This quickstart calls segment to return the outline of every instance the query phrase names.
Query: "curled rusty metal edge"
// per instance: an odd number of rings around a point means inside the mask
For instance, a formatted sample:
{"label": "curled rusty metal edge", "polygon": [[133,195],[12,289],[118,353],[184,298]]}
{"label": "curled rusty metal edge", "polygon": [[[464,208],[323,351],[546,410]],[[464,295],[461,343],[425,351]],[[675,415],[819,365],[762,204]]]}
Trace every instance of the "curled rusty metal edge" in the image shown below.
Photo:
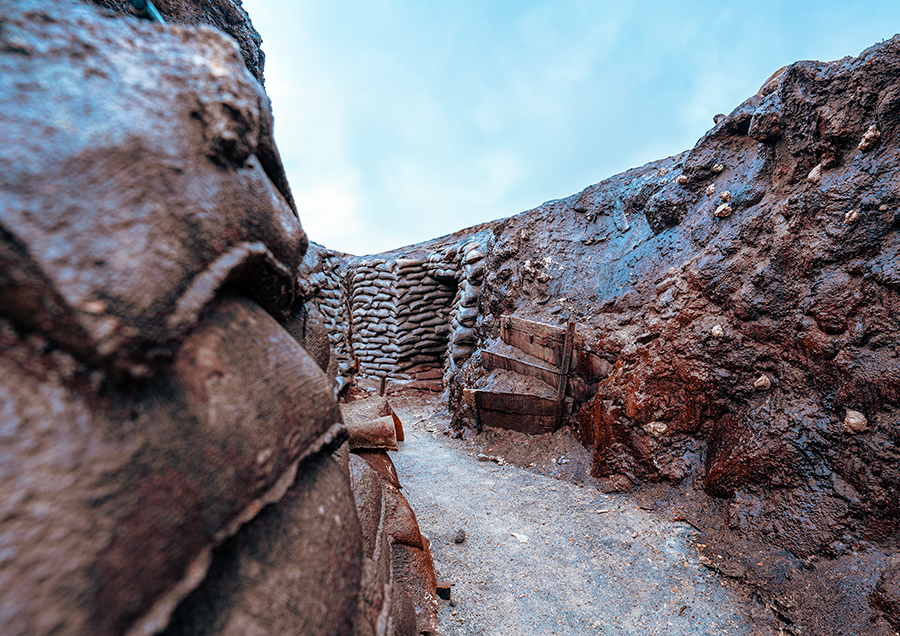
{"label": "curled rusty metal edge", "polygon": [[185,570],[186,574],[175,586],[154,603],[153,607],[132,625],[125,636],[150,636],[158,633],[167,627],[172,614],[182,600],[196,588],[205,578],[212,559],[213,550],[239,531],[241,527],[257,516],[267,505],[278,502],[295,482],[299,466],[308,459],[321,453],[331,454],[348,438],[348,431],[342,423],[338,422],[333,425],[310,445],[283,473],[272,487],[258,498],[253,501],[226,526],[215,535],[213,542],[207,545]]}

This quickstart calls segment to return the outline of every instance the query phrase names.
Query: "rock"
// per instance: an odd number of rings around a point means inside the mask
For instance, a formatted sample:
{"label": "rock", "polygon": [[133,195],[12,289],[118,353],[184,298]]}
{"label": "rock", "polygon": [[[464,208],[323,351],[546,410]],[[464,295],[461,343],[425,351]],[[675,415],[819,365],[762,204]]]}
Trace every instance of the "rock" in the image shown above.
{"label": "rock", "polygon": [[687,184],[689,180],[687,176],[682,174],[683,175],[679,175],[676,179],[676,183],[680,184],[678,185],[683,185]]}
{"label": "rock", "polygon": [[858,150],[865,152],[869,151],[878,143],[881,138],[881,133],[877,125],[873,124],[867,129],[858,145]]}
{"label": "rock", "polygon": [[458,529],[453,538],[453,542],[456,544],[462,544],[466,539],[466,534],[463,528]]}
{"label": "rock", "polygon": [[852,209],[846,213],[844,219],[844,223],[849,225],[855,223],[859,217],[859,213],[857,209]]}
{"label": "rock", "polygon": [[722,172],[724,169],[724,165],[722,164],[717,164],[713,166],[712,171],[717,174]]}
{"label": "rock", "polygon": [[668,429],[668,427],[666,423],[658,421],[653,421],[644,425],[644,430],[648,433],[655,437],[659,437],[664,434],[665,434]]}
{"label": "rock", "polygon": [[730,191],[727,190],[720,192],[719,196],[722,202],[726,203],[731,201],[732,200],[732,196]]}
{"label": "rock", "polygon": [[718,218],[726,218],[732,215],[733,209],[731,205],[727,203],[723,203],[717,207],[713,215]]}
{"label": "rock", "polygon": [[462,262],[466,265],[471,265],[477,261],[484,258],[484,254],[475,247],[468,252]]}
{"label": "rock", "polygon": [[807,177],[807,180],[812,183],[818,183],[821,179],[822,168],[822,164],[817,164],[810,172]]}
{"label": "rock", "polygon": [[705,190],[705,194],[708,196],[713,196],[716,192],[716,187],[714,183],[712,183],[707,186]]}
{"label": "rock", "polygon": [[719,338],[724,335],[724,328],[720,325],[714,325],[710,332],[713,337]]}
{"label": "rock", "polygon": [[771,381],[767,375],[763,373],[752,385],[758,390],[764,391],[771,388]]}
{"label": "rock", "polygon": [[845,414],[844,423],[843,421],[844,430],[848,433],[855,434],[865,432],[869,426],[866,418],[863,413],[853,410],[848,409]]}

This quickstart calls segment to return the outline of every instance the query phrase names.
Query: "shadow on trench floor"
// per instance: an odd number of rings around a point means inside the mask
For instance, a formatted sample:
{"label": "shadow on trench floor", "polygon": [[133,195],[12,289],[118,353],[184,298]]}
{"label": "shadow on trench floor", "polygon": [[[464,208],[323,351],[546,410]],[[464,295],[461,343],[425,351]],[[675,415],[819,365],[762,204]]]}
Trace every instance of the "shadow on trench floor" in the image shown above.
{"label": "shadow on trench floor", "polygon": [[[451,601],[440,600],[441,636],[588,634],[628,635],[777,634],[765,609],[725,578],[700,565],[697,530],[684,522],[673,522],[642,506],[629,494],[603,494],[587,478],[576,484],[492,460],[486,461],[474,441],[455,440],[442,433],[450,425],[438,396],[393,396],[390,401],[404,422],[407,439],[392,456],[423,533],[431,539],[438,579],[452,583]],[[459,529],[465,531],[465,541],[456,544]]]}

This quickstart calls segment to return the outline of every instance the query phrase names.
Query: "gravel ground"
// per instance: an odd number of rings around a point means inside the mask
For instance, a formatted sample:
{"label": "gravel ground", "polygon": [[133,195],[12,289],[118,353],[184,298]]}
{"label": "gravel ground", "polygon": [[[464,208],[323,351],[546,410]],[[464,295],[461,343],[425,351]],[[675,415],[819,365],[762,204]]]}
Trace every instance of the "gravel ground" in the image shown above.
{"label": "gravel ground", "polygon": [[[606,495],[591,486],[577,485],[493,461],[478,461],[475,443],[454,440],[443,434],[448,422],[437,399],[391,397],[391,402],[404,422],[406,440],[392,457],[423,532],[431,539],[438,579],[451,582],[454,605],[440,601],[441,636],[462,635],[639,634],[648,635],[753,634],[748,618],[755,611],[724,581],[700,564],[692,544],[695,531],[691,526],[672,522],[641,508],[627,495]],[[467,533],[461,545],[452,540],[460,528]]]}

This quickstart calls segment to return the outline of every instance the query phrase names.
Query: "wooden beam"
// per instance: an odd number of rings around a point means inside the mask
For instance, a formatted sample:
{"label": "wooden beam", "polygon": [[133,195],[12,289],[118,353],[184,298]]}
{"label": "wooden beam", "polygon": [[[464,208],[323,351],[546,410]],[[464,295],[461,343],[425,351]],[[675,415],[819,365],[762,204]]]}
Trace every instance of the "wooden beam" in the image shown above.
{"label": "wooden beam", "polygon": [[486,350],[482,350],[482,359],[484,368],[488,370],[493,369],[501,369],[509,371],[525,376],[533,377],[547,384],[552,389],[557,387],[559,382],[559,373],[557,369],[547,368],[512,358]]}
{"label": "wooden beam", "polygon": [[526,353],[558,367],[562,356],[565,337],[565,330],[556,326],[527,320],[513,316],[503,315],[501,321],[501,337],[504,342],[521,350]]}
{"label": "wooden beam", "polygon": [[562,420],[564,408],[564,402],[566,393],[568,374],[571,359],[574,340],[574,322],[569,322],[566,330],[562,361],[559,366],[560,372],[555,415],[553,429],[554,434],[559,428]]}
{"label": "wooden beam", "polygon": [[481,390],[475,390],[474,395],[476,404],[479,410],[488,410],[514,414],[526,414],[544,416],[554,416],[556,405],[554,399],[525,394],[504,393]]}

